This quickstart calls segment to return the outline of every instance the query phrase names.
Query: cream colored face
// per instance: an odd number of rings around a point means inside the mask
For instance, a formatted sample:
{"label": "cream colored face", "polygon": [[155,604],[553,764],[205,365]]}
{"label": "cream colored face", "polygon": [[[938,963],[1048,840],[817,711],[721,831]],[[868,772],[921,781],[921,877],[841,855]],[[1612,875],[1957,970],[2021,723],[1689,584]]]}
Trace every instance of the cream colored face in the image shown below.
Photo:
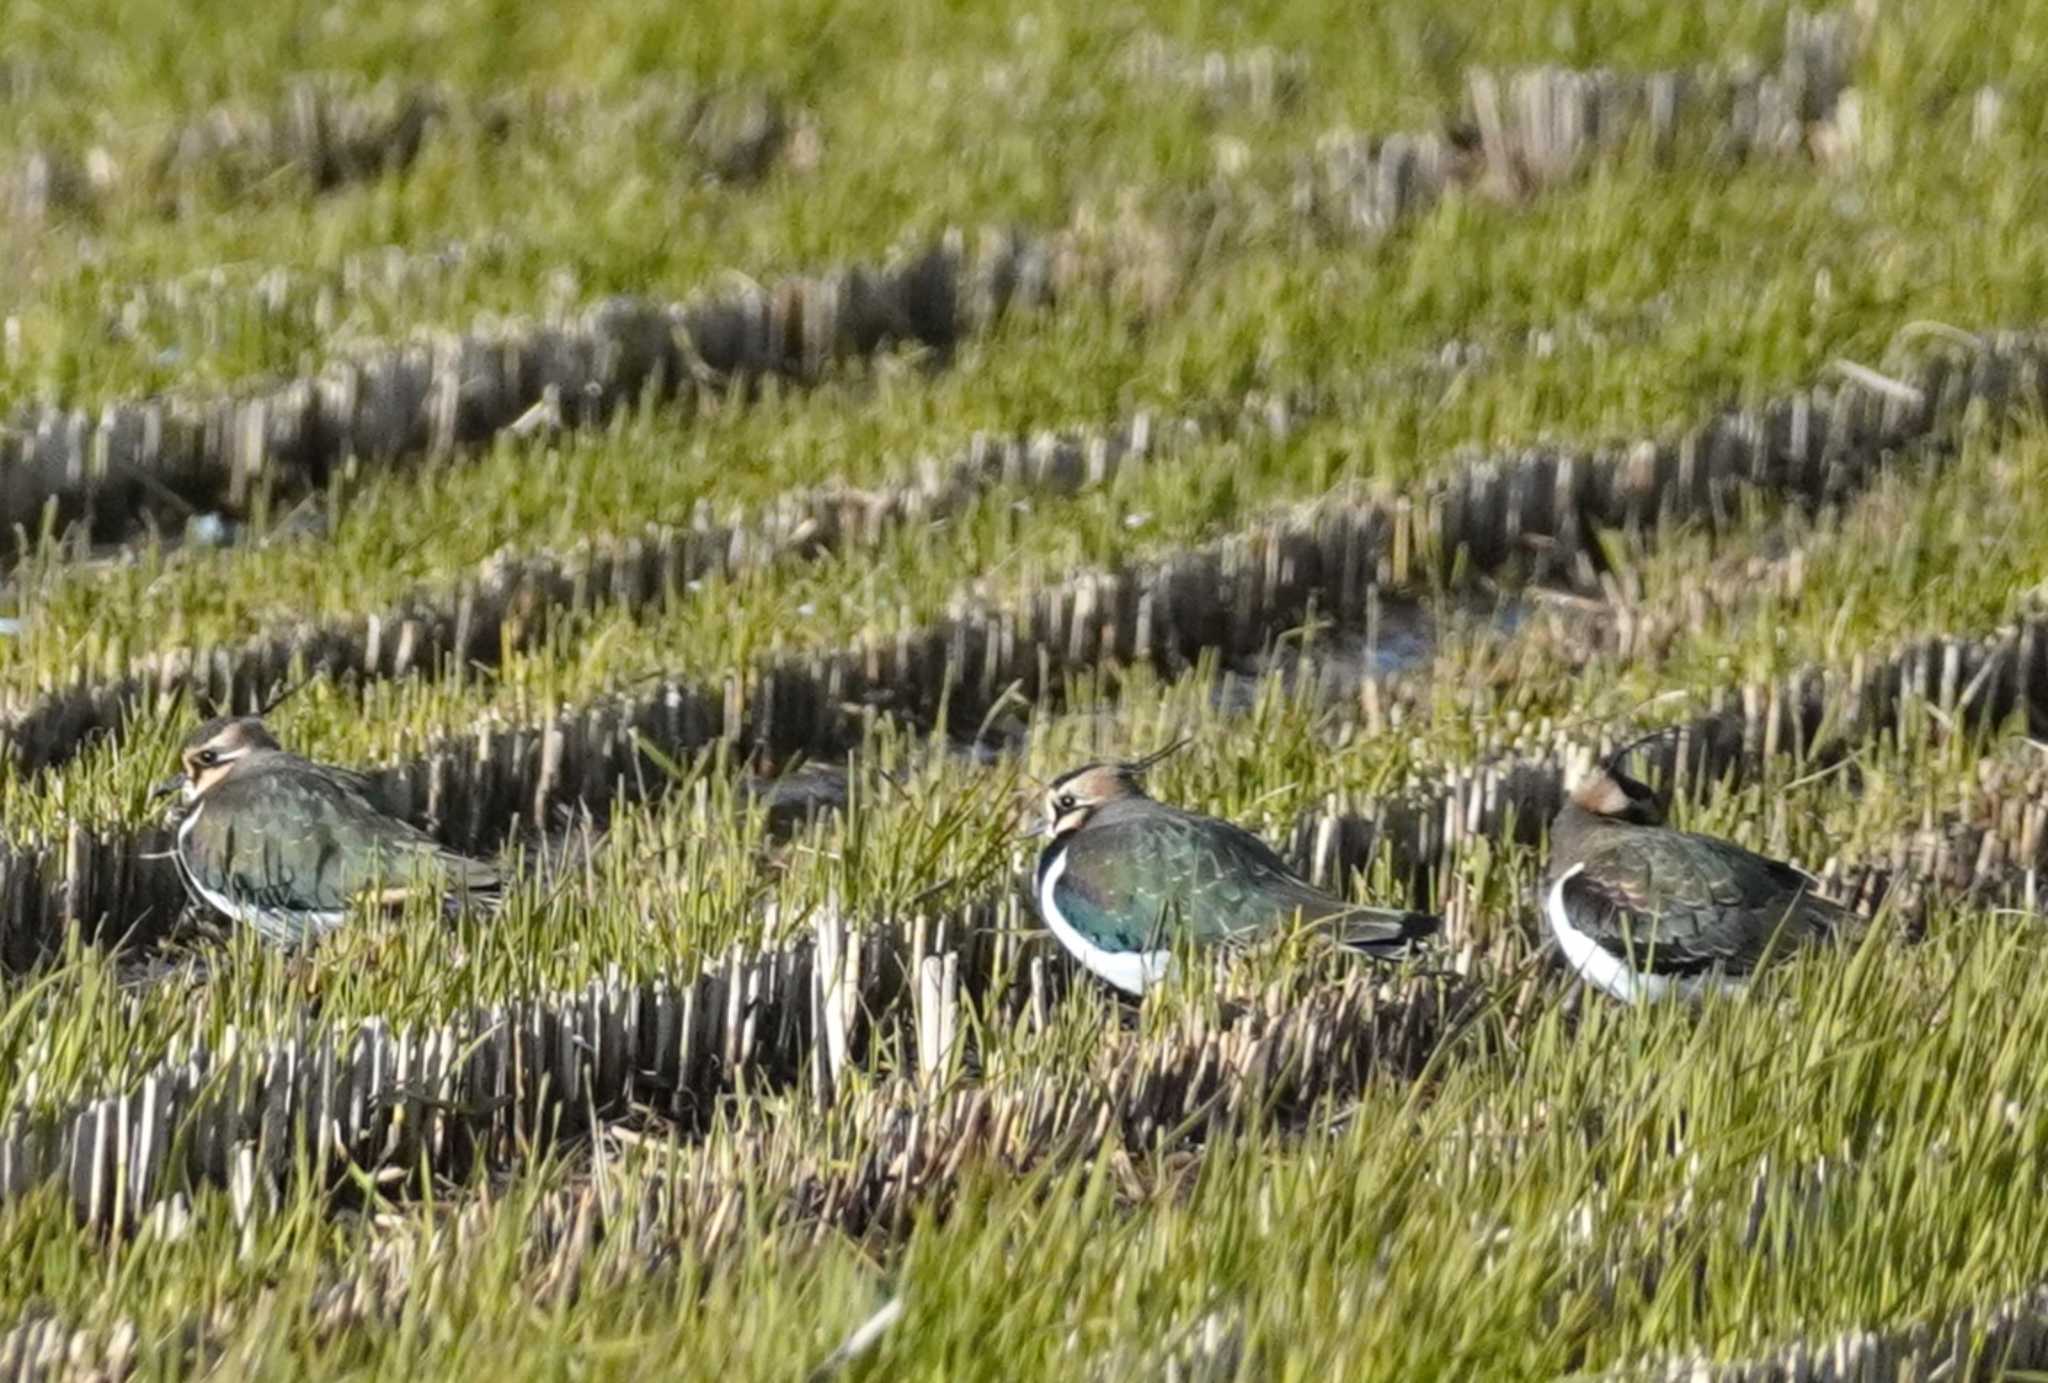
{"label": "cream colored face", "polygon": [[1586,780],[1573,794],[1574,801],[1584,810],[1597,815],[1616,816],[1624,814],[1629,810],[1630,800],[1626,792],[1614,778],[1603,772]]}
{"label": "cream colored face", "polygon": [[1096,764],[1074,771],[1055,781],[1048,790],[1046,802],[1048,834],[1055,838],[1079,829],[1098,805],[1118,798],[1141,795],[1128,771],[1117,765]]}
{"label": "cream colored face", "polygon": [[1663,803],[1648,786],[1608,771],[1595,771],[1572,791],[1571,799],[1582,810],[1607,819],[1645,825],[1662,825],[1665,817]]}
{"label": "cream colored face", "polygon": [[243,722],[230,722],[209,738],[199,743],[186,746],[182,754],[183,777],[182,798],[188,804],[195,801],[228,775],[235,764],[255,750],[266,747],[265,738],[254,734]]}

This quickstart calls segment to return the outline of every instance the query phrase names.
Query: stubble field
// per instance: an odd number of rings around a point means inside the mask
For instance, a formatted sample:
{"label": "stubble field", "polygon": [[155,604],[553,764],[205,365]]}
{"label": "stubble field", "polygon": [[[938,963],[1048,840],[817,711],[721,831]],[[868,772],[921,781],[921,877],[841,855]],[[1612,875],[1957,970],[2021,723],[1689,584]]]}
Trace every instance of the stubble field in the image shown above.
{"label": "stubble field", "polygon": [[[260,6],[78,3],[10,9],[0,59],[0,617],[0,1365],[21,1376],[1138,1378],[1957,1377],[2048,1366],[2048,1006],[2037,872],[2048,849],[2048,154],[2048,8],[1504,0],[1500,5],[1054,5],[1006,14],[940,4]],[[1056,950],[1024,895],[1039,779],[1189,738],[1153,775],[1159,796],[1247,824],[1332,888],[1444,914],[1436,960],[1398,973],[1261,955],[1122,1005]],[[1570,777],[1603,749],[1662,725],[1650,761],[1686,825],[1800,862],[1878,920],[1868,945],[1785,968],[1743,998],[1632,1011],[1575,994],[1537,915],[1544,827]],[[375,773],[396,810],[521,877],[497,916],[368,918],[300,957],[187,912],[155,784],[194,722],[287,693],[270,720],[293,749]]]}

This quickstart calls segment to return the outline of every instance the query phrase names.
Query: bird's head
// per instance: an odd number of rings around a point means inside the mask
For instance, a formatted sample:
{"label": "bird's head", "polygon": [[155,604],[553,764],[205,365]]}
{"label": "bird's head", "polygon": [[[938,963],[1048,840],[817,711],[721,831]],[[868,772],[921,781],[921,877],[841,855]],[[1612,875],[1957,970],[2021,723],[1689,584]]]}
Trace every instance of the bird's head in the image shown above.
{"label": "bird's head", "polygon": [[1666,823],[1669,804],[1666,796],[1624,770],[1621,765],[1628,755],[1648,742],[1672,736],[1673,730],[1666,728],[1635,739],[1615,750],[1572,789],[1569,800],[1583,811],[1603,819],[1637,825],[1660,826]]}
{"label": "bird's head", "polygon": [[154,795],[160,796],[179,791],[187,804],[196,802],[230,773],[238,762],[255,752],[280,749],[280,745],[258,716],[218,717],[202,724],[187,737],[180,749],[182,772],[158,785]]}
{"label": "bird's head", "polygon": [[1655,826],[1664,824],[1666,817],[1665,801],[1655,790],[1609,763],[1596,769],[1571,791],[1571,802],[1587,813],[1605,819],[1633,824]]}
{"label": "bird's head", "polygon": [[1059,839],[1081,829],[1099,807],[1117,800],[1148,797],[1143,786],[1143,775],[1149,768],[1184,745],[1186,741],[1178,741],[1138,760],[1094,762],[1070,771],[1051,781],[1045,793],[1045,821],[1031,833]]}

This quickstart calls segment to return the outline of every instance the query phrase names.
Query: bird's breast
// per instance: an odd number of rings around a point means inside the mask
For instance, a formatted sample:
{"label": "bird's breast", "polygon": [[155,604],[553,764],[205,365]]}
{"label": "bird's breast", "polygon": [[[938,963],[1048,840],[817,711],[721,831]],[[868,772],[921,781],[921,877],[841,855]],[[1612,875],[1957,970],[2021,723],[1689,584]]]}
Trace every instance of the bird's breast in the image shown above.
{"label": "bird's breast", "polygon": [[1067,839],[1061,838],[1053,841],[1040,850],[1034,869],[1034,884],[1042,885],[1048,873],[1059,859],[1063,857],[1068,845]]}

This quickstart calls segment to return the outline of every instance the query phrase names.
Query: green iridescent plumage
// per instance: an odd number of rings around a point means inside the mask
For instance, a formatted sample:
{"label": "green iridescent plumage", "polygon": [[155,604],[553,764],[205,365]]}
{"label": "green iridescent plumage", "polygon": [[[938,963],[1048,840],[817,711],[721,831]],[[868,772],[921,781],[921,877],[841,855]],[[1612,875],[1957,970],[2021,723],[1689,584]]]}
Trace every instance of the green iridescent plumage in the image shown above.
{"label": "green iridescent plumage", "polygon": [[1436,927],[1436,920],[1424,914],[1352,904],[1305,883],[1262,840],[1228,822],[1163,805],[1144,794],[1136,776],[1143,765],[1092,764],[1061,777],[1048,790],[1048,824],[1054,839],[1042,850],[1033,880],[1040,914],[1066,947],[1090,970],[1127,992],[1140,993],[1164,974],[1171,951],[1181,947],[1237,946],[1269,939],[1298,924],[1348,948],[1391,958]]}
{"label": "green iridescent plumage", "polygon": [[421,892],[446,901],[493,898],[502,881],[495,866],[450,851],[421,830],[382,811],[361,775],[285,753],[257,720],[245,718],[210,722],[188,739],[184,754],[186,772],[165,787],[183,789],[187,805],[177,827],[176,861],[193,897],[279,942],[294,942],[329,932],[357,907],[397,908]]}
{"label": "green iridescent plumage", "polygon": [[1618,997],[1659,996],[1680,985],[1736,984],[1764,964],[1806,945],[1854,934],[1861,924],[1855,914],[1821,895],[1814,879],[1790,865],[1758,854],[1726,840],[1667,828],[1661,797],[1610,764],[1577,787],[1552,824],[1544,906],[1552,931],[1581,976]]}

